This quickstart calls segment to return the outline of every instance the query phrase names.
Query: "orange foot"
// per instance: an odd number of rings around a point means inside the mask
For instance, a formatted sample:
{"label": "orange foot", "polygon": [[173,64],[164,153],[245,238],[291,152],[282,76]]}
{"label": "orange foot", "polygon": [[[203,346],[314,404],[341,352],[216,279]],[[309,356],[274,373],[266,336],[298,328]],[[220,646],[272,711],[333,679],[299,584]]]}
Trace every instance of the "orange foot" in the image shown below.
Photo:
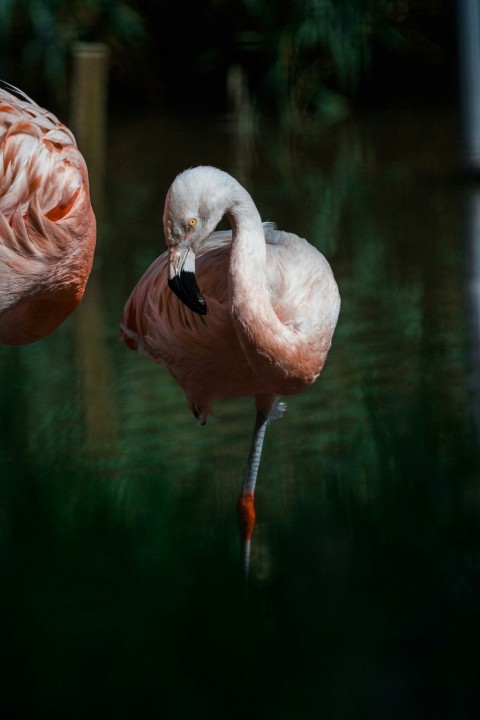
{"label": "orange foot", "polygon": [[252,537],[255,525],[256,517],[254,503],[254,493],[248,493],[248,494],[240,496],[237,502],[237,510],[240,522],[240,525],[243,541],[249,541]]}

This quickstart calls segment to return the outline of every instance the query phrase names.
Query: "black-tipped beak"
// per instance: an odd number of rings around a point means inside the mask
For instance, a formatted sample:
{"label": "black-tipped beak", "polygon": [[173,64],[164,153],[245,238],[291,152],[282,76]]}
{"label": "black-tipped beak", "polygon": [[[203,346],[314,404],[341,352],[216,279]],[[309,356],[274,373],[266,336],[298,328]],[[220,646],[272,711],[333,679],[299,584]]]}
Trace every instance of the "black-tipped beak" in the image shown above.
{"label": "black-tipped beak", "polygon": [[190,272],[179,272],[181,273],[168,280],[168,284],[170,288],[185,305],[195,312],[201,315],[205,315],[207,311],[206,303],[197,285],[194,273]]}
{"label": "black-tipped beak", "polygon": [[207,315],[207,308],[206,303],[198,287],[194,271],[195,260],[195,256],[193,252],[190,248],[185,248],[176,247],[169,250],[169,275],[168,284],[170,288],[185,305],[194,312],[203,315]]}

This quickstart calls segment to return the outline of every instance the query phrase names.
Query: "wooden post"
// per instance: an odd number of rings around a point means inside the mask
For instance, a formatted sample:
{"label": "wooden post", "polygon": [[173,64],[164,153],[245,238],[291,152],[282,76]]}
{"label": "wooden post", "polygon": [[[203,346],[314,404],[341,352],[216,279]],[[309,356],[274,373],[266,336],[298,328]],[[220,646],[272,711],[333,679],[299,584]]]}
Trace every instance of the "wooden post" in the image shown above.
{"label": "wooden post", "polygon": [[[83,299],[75,314],[76,346],[76,357],[84,404],[84,420],[85,442],[89,451],[95,455],[106,456],[116,444],[116,416],[115,399],[111,390],[112,377],[113,373],[107,350],[102,285],[94,264]],[[70,125],[87,165],[89,176],[91,201],[97,219],[97,238],[96,257],[100,255],[104,207],[104,189],[106,160],[108,48],[102,43],[82,43],[73,45],[73,69],[71,85],[71,112]]]}
{"label": "wooden post", "polygon": [[231,133],[233,141],[233,164],[232,171],[236,178],[243,184],[248,184],[249,176],[254,157],[255,114],[249,91],[246,73],[240,65],[235,65],[230,67],[227,73],[227,93],[230,113],[229,113]]}
{"label": "wooden post", "polygon": [[79,42],[73,45],[73,68],[71,88],[71,114],[70,125],[76,137],[78,145],[86,161],[89,173],[91,200],[97,216],[102,212],[105,175],[106,143],[107,85],[109,52],[106,44]]}

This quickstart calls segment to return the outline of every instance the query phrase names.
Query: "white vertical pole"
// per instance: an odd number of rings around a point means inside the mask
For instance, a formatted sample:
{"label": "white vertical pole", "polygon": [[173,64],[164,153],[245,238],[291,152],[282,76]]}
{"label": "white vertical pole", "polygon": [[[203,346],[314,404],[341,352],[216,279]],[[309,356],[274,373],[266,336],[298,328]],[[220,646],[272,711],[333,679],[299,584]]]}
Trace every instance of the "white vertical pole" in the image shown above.
{"label": "white vertical pole", "polygon": [[467,165],[475,174],[480,173],[480,0],[459,0],[459,53],[460,79],[465,149]]}

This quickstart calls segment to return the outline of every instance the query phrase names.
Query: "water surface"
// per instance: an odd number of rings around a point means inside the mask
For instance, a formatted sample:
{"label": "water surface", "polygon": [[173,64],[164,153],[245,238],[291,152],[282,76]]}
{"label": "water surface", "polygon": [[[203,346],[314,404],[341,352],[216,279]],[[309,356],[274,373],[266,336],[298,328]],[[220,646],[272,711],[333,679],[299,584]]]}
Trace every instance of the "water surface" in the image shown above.
{"label": "water surface", "polygon": [[[7,718],[42,712],[53,718],[86,717],[94,708],[108,717],[241,718],[459,718],[477,717],[480,539],[479,451],[476,425],[478,337],[476,192],[460,181],[457,119],[450,109],[387,110],[314,133],[287,132],[259,119],[256,134],[239,133],[231,119],[149,116],[111,119],[108,178],[103,205],[97,204],[100,232],[94,271],[83,304],[56,333],[32,347],[0,349],[1,398],[0,551],[3,666],[1,706]],[[338,278],[343,304],[334,344],[322,376],[311,390],[289,400],[287,414],[268,428],[257,492],[257,518],[248,585],[242,575],[235,505],[255,417],[251,398],[221,402],[204,428],[197,427],[180,389],[167,374],[118,342],[118,324],[126,298],[142,273],[164,246],[161,222],[165,192],[176,173],[196,164],[214,164],[230,172],[248,187],[263,217],[308,238],[328,257]]]}

